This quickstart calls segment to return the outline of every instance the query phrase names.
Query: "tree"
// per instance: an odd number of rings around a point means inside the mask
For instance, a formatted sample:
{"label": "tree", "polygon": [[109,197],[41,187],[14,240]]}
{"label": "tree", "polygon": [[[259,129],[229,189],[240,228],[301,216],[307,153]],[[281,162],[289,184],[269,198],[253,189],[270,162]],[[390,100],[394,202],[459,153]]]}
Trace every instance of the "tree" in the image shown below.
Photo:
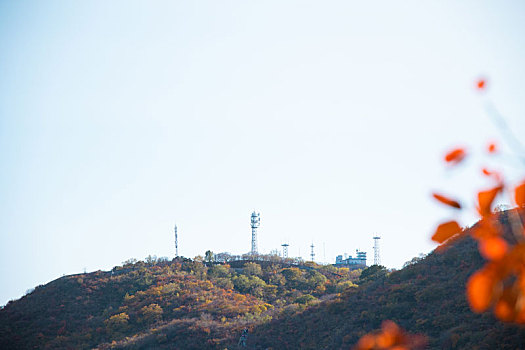
{"label": "tree", "polygon": [[309,294],[305,294],[301,296],[297,298],[296,298],[295,302],[299,304],[309,304],[316,300],[317,299],[313,296]]}
{"label": "tree", "polygon": [[151,256],[153,255],[148,255],[145,259],[145,261],[148,265],[152,265],[156,264],[157,260],[157,257],[155,255]]}
{"label": "tree", "polygon": [[214,265],[208,269],[208,276],[214,278],[230,278],[231,274],[230,273],[229,265]]}
{"label": "tree", "polygon": [[162,319],[163,310],[158,304],[154,303],[145,306],[141,309],[142,319],[143,321],[147,323],[151,323],[159,321]]}
{"label": "tree", "polygon": [[212,251],[208,250],[205,253],[205,260],[207,263],[211,263],[213,261],[214,255]]}
{"label": "tree", "polygon": [[307,288],[310,290],[314,290],[319,287],[324,285],[326,283],[327,279],[325,276],[315,270],[312,270],[307,273],[306,284]]}
{"label": "tree", "polygon": [[129,315],[125,312],[123,312],[112,316],[108,319],[105,321],[106,327],[110,333],[120,333],[126,331],[128,328]]}
{"label": "tree", "polygon": [[387,271],[385,267],[380,265],[373,265],[369,267],[365,269],[364,269],[359,278],[359,284],[361,284],[376,280],[387,275]]}
{"label": "tree", "polygon": [[135,258],[131,258],[123,262],[122,263],[123,266],[128,266],[133,265],[138,262],[137,261]]}
{"label": "tree", "polygon": [[260,265],[256,263],[251,262],[247,262],[249,263],[246,263],[243,269],[243,273],[248,276],[258,276],[258,277],[262,276],[262,270]]}
{"label": "tree", "polygon": [[338,293],[344,292],[346,290],[352,288],[357,288],[358,286],[350,281],[344,281],[337,283],[335,290]]}
{"label": "tree", "polygon": [[302,286],[305,281],[305,280],[300,269],[293,267],[291,268],[286,268],[282,270],[282,274],[285,278],[286,280],[286,284],[292,288],[298,289]]}

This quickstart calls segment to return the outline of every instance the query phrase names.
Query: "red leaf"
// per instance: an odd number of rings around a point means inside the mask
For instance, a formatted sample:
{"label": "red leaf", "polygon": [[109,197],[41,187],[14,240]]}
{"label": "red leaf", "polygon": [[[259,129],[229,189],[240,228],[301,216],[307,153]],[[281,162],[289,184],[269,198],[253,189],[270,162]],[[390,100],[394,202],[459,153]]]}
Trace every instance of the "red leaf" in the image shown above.
{"label": "red leaf", "polygon": [[487,149],[489,153],[496,153],[497,151],[497,147],[495,143],[494,142],[490,142],[487,148]]}
{"label": "red leaf", "polygon": [[488,238],[484,239],[480,242],[479,249],[482,256],[489,260],[499,260],[504,257],[508,249],[508,245],[506,241],[502,238],[497,236],[493,236]]}
{"label": "red leaf", "polygon": [[486,219],[479,221],[479,224],[475,225],[473,229],[470,231],[473,238],[474,238],[480,241],[486,239],[500,235],[498,228],[494,223],[487,219]]}
{"label": "red leaf", "polygon": [[462,230],[458,223],[455,221],[451,221],[440,224],[437,228],[436,231],[432,237],[432,241],[433,240],[439,243],[442,243],[453,236],[457,234],[462,232]]}
{"label": "red leaf", "polygon": [[493,298],[494,284],[494,280],[492,276],[484,270],[480,270],[470,277],[467,283],[467,297],[471,307],[475,312],[482,312],[486,310],[491,305]]}
{"label": "red leaf", "polygon": [[445,160],[446,162],[456,164],[462,161],[465,157],[466,156],[466,152],[464,148],[457,148],[448,152],[445,156]]}
{"label": "red leaf", "polygon": [[433,197],[439,201],[445,204],[458,209],[461,209],[461,206],[459,202],[455,200],[449,198],[445,196],[435,193],[433,193]]}
{"label": "red leaf", "polygon": [[359,341],[355,348],[358,350],[367,350],[372,349],[375,347],[376,343],[375,338],[374,336],[370,334],[365,334],[367,335],[362,336]]}
{"label": "red leaf", "polygon": [[515,200],[517,205],[520,206],[525,206],[525,181],[519,185],[515,188]]}
{"label": "red leaf", "polygon": [[505,300],[499,300],[496,304],[494,308],[494,313],[496,317],[503,321],[507,322],[512,321],[514,310],[514,308]]}
{"label": "red leaf", "polygon": [[486,81],[484,79],[480,79],[479,81],[478,79],[477,85],[476,83],[478,89],[483,90],[486,86]]}
{"label": "red leaf", "polygon": [[499,183],[503,182],[502,181],[502,176],[500,172],[496,171],[492,171],[487,169],[488,168],[483,168],[482,171],[483,174],[487,176],[492,177]]}
{"label": "red leaf", "polygon": [[490,215],[492,212],[491,208],[494,200],[498,194],[503,188],[502,184],[499,186],[494,188],[486,191],[480,191],[478,194],[478,211],[480,215],[484,217]]}

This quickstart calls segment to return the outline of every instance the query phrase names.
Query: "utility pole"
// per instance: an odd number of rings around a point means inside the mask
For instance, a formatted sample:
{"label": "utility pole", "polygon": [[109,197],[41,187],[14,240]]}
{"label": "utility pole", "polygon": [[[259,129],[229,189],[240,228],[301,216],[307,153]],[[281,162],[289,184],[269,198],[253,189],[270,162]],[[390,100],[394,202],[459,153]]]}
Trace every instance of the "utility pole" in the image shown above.
{"label": "utility pole", "polygon": [[175,240],[175,257],[178,257],[179,256],[178,249],[178,237],[177,226],[176,224],[174,228]]}

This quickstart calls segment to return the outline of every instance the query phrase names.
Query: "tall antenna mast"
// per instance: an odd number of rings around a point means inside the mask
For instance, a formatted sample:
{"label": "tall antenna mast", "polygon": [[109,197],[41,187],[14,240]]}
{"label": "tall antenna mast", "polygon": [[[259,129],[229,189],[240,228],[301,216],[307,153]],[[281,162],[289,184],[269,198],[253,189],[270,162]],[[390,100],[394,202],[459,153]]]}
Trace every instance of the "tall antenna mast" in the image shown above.
{"label": "tall antenna mast", "polygon": [[176,224],[174,228],[175,238],[175,257],[178,257],[179,256],[178,251],[178,237],[177,230],[177,226]]}
{"label": "tall antenna mast", "polygon": [[379,241],[381,237],[379,236],[375,236],[373,237],[374,241],[374,265],[381,265],[380,256],[380,252]]}
{"label": "tall antenna mast", "polygon": [[260,213],[256,213],[255,210],[251,215],[251,221],[252,235],[251,254],[255,256],[258,252],[257,245],[257,229],[260,225]]}
{"label": "tall antenna mast", "polygon": [[313,241],[310,247],[311,247],[311,254],[310,252],[311,257],[311,261],[314,262],[315,253],[314,252],[314,246]]}
{"label": "tall antenna mast", "polygon": [[288,250],[289,244],[285,243],[281,245],[283,248],[283,258],[286,259],[288,258]]}

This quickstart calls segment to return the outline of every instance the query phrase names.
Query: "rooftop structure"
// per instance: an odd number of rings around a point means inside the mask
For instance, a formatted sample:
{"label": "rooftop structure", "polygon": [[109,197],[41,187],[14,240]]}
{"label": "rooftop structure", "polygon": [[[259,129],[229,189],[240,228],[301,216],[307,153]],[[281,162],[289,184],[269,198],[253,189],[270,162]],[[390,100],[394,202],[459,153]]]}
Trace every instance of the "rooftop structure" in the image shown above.
{"label": "rooftop structure", "polygon": [[348,256],[349,257],[343,259],[343,255],[338,255],[336,258],[335,266],[338,267],[343,267],[356,268],[354,269],[366,267],[366,252],[356,250],[356,257]]}

